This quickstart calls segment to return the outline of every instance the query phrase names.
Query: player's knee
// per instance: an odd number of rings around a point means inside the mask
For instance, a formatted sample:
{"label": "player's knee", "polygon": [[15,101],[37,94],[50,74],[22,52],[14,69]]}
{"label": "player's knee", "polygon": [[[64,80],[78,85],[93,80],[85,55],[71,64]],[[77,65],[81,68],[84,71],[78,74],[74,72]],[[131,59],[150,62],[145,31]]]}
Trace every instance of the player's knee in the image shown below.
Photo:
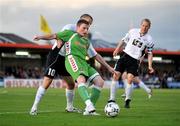
{"label": "player's knee", "polygon": [[86,78],[82,75],[81,75],[77,78],[77,82],[78,84],[81,83],[85,83],[86,82]]}
{"label": "player's knee", "polygon": [[133,82],[133,77],[127,77],[127,83],[130,84]]}
{"label": "player's knee", "polygon": [[94,85],[95,85],[102,88],[104,84],[104,80],[101,78],[103,77],[97,76],[94,81]]}
{"label": "player's knee", "polygon": [[75,84],[73,83],[67,83],[66,88],[70,90],[71,90],[75,88]]}
{"label": "player's knee", "polygon": [[49,87],[52,82],[53,79],[45,76],[43,80],[42,88],[43,87],[46,89]]}
{"label": "player's knee", "polygon": [[119,73],[117,74],[113,74],[113,79],[117,81],[118,81],[121,74]]}

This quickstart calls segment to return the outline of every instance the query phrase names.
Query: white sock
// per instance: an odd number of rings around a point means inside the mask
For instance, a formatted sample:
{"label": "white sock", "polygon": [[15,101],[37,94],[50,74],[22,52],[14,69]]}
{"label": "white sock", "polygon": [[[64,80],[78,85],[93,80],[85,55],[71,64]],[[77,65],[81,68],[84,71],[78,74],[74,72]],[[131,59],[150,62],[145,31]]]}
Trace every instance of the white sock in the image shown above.
{"label": "white sock", "polygon": [[127,79],[124,79],[122,80],[124,85],[124,90],[126,88],[127,84]]}
{"label": "white sock", "polygon": [[66,95],[67,107],[65,108],[73,108],[73,106],[74,94],[75,94],[73,88],[72,90],[68,89],[66,89]]}
{"label": "white sock", "polygon": [[125,102],[127,99],[131,99],[133,88],[132,89],[132,84],[128,84],[128,82],[125,89],[125,93],[126,95]]}
{"label": "white sock", "polygon": [[93,105],[90,99],[89,99],[85,101],[86,106]]}
{"label": "white sock", "polygon": [[113,80],[110,86],[110,99],[108,100],[115,100],[116,93],[118,82],[118,81]]}
{"label": "white sock", "polygon": [[42,98],[42,97],[45,93],[46,89],[44,87],[40,86],[37,91],[35,98],[34,103],[32,108],[37,108],[39,103]]}
{"label": "white sock", "polygon": [[139,87],[143,89],[148,93],[152,92],[151,91],[144,83],[145,82],[140,81],[139,86]]}

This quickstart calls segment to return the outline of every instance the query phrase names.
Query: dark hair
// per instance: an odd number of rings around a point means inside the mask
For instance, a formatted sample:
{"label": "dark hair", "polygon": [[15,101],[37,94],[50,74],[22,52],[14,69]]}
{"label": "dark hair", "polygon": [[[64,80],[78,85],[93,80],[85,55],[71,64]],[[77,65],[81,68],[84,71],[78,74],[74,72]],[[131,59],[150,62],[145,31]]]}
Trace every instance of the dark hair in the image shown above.
{"label": "dark hair", "polygon": [[81,26],[79,25],[84,24],[90,25],[89,22],[85,21],[87,20],[80,19],[79,21],[78,19],[77,26]]}
{"label": "dark hair", "polygon": [[142,20],[141,23],[141,25],[144,21],[148,23],[149,23],[150,28],[151,27],[151,23],[150,19],[146,18]]}
{"label": "dark hair", "polygon": [[91,15],[87,14],[82,14],[80,17],[80,19],[84,17],[88,17],[91,18],[92,22],[93,20],[93,19]]}

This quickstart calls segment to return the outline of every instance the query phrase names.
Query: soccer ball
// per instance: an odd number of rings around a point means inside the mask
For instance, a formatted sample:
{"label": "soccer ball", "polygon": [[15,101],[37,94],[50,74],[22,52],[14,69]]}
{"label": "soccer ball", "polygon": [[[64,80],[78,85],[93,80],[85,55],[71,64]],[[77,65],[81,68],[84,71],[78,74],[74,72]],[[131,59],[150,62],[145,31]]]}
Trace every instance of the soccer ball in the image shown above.
{"label": "soccer ball", "polygon": [[109,117],[114,117],[118,115],[120,111],[120,107],[118,106],[119,105],[113,102],[106,104],[105,108],[104,109],[105,114]]}

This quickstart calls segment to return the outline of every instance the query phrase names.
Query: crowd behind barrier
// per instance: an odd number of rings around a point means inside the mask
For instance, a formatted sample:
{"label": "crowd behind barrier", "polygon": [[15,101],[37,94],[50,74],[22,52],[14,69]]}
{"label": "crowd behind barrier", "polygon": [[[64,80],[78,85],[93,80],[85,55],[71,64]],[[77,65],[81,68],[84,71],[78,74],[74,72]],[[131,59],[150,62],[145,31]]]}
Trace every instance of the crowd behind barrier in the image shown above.
{"label": "crowd behind barrier", "polygon": [[[178,71],[169,71],[171,72],[165,71],[157,71],[153,74],[147,74],[147,72],[143,71],[141,71],[139,75],[140,79],[146,83],[148,85],[153,87],[154,88],[180,88],[180,72]],[[2,86],[3,79],[41,79],[43,78],[44,68],[40,68],[36,67],[32,68],[24,68],[21,66],[7,66],[6,68],[5,66],[5,71],[2,71],[0,75],[0,86]],[[112,79],[112,75],[108,72],[107,71],[107,70],[103,68],[99,68],[99,71],[102,76],[104,79],[105,80],[109,81]],[[120,87],[122,87],[122,82],[120,79]],[[57,76],[56,78],[58,78]]]}

